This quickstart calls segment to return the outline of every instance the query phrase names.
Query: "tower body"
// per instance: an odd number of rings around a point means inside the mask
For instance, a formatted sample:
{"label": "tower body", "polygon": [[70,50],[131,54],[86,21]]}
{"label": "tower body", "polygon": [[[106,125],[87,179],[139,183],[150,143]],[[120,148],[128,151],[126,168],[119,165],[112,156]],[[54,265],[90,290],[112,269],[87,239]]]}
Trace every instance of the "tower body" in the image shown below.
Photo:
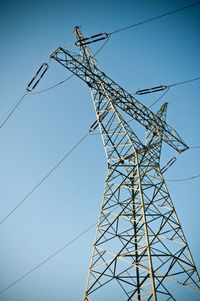
{"label": "tower body", "polygon": [[[102,290],[111,290],[116,287],[121,289],[119,300],[177,300],[170,288],[172,284],[188,288],[198,295],[200,291],[198,274],[185,237],[167,188],[163,175],[165,169],[160,168],[160,159],[162,143],[165,142],[179,153],[188,148],[177,132],[166,123],[167,104],[164,104],[156,114],[148,109],[103,73],[80,31],[76,26],[75,31],[80,53],[74,54],[60,47],[52,54],[53,58],[88,84],[90,89],[108,164],[108,170],[104,192],[92,254],[87,283],[84,297],[84,301],[101,301]],[[143,142],[136,132],[136,127],[131,126],[127,118],[141,125],[146,134],[146,138]]]}

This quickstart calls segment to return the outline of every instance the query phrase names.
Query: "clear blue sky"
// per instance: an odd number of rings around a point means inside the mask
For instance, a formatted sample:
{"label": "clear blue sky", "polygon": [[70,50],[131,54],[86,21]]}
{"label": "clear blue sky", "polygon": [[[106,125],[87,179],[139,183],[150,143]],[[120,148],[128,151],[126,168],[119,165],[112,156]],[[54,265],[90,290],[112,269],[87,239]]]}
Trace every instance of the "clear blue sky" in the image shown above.
{"label": "clear blue sky", "polygon": [[[90,136],[21,207],[0,226],[0,267],[1,273],[0,290],[7,286],[95,222],[98,217],[107,169],[105,156],[100,136]],[[173,0],[165,1],[151,0],[98,1],[12,1],[1,1],[0,7],[1,37],[1,76],[0,119],[7,112],[12,104],[20,97],[40,65],[48,60],[49,55],[64,42],[75,26],[83,24],[82,33],[86,36],[115,30],[195,2],[187,0]],[[0,132],[1,153],[0,158],[1,173],[0,208],[0,217],[3,218],[64,155],[85,134],[95,118],[90,92],[86,84],[74,77],[65,84],[43,94],[28,96]],[[200,5],[189,9],[117,34],[112,36],[107,44],[98,56],[98,61],[104,72],[132,94],[138,89],[151,87],[162,84],[170,84],[200,76],[199,54],[200,50]],[[95,231],[95,227],[57,256],[0,296],[0,301],[73,301],[82,299],[87,277]],[[200,145],[199,129],[200,125],[200,81],[171,88],[164,98],[153,108],[155,112],[164,101],[169,101],[167,122],[174,127],[189,146]],[[200,271],[199,213],[200,209],[199,196],[200,178],[186,182],[168,182],[168,187],[196,264]],[[200,173],[199,149],[192,149],[180,155],[176,163],[165,173],[166,179],[176,179],[189,177]],[[38,86],[38,90],[48,87],[69,76],[69,72],[54,62],[51,62],[49,71]],[[160,94],[138,97],[146,106],[150,105]],[[162,159],[163,166],[175,153],[171,151],[163,154]],[[108,295],[104,300],[122,301]],[[180,293],[177,300],[189,300]],[[72,35],[67,43],[72,43],[74,38]],[[103,44],[92,45],[92,50]]]}

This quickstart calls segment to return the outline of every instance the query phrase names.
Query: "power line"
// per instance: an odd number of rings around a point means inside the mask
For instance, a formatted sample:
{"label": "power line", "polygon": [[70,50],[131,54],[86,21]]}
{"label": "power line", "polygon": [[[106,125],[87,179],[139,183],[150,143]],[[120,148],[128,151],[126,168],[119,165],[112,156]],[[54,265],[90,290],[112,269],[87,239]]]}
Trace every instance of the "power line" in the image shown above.
{"label": "power line", "polygon": [[200,177],[200,174],[196,175],[191,177],[179,179],[167,179],[164,181],[176,182],[181,181],[185,181],[193,179]]}
{"label": "power line", "polygon": [[195,78],[188,80],[176,83],[168,85],[168,87],[171,87],[184,84],[187,83],[195,81],[200,80],[200,77],[196,77],[198,78]]}
{"label": "power line", "polygon": [[[83,137],[58,163],[52,168],[48,174],[44,176],[38,184],[34,186],[34,188],[17,204],[0,222],[1,225],[19,206],[37,189],[53,172],[78,146],[90,133],[90,129],[89,132],[84,136]],[[168,92],[170,87],[186,83],[194,81],[200,79],[200,78],[197,78],[193,79],[177,83],[169,85],[164,93],[155,101],[147,108],[149,108],[156,104],[160,99],[164,97],[164,95]],[[26,95],[28,93],[26,92],[23,96],[17,103],[11,112],[4,121],[0,128],[2,127],[12,114],[17,107],[22,101]],[[95,54],[94,56],[98,54],[109,40],[109,36],[108,38]],[[62,82],[55,85],[54,86],[42,91],[36,93],[40,93],[49,89],[51,89],[59,84],[60,84],[67,80],[67,79],[63,81]],[[190,148],[200,148],[200,147],[196,146],[192,147]],[[67,78],[70,79],[73,75]]]}
{"label": "power line", "polygon": [[25,97],[28,93],[27,90],[24,95],[23,93],[23,96],[18,100],[14,106],[13,108],[13,105],[12,105],[9,111],[11,112],[9,113],[8,114],[5,118],[3,122],[1,123],[0,128],[1,129],[9,119],[15,111],[17,108],[21,103]]}
{"label": "power line", "polygon": [[150,22],[163,17],[167,16],[171,14],[176,13],[183,10],[187,9],[200,4],[200,1],[197,2],[184,7],[177,9],[161,15],[148,19],[145,20],[135,24],[119,29],[109,33],[109,35],[112,35],[119,32],[135,27],[141,25],[145,23]]}
{"label": "power line", "polygon": [[[166,87],[166,91],[155,101],[147,108],[149,108],[153,106],[155,104],[161,99],[162,99],[169,90],[172,87],[184,84],[195,81],[200,80],[200,77],[196,77],[198,78],[195,78],[188,80],[172,84],[163,86],[164,87]],[[147,92],[144,94],[151,93],[151,90],[155,88],[151,88],[151,89],[145,89],[145,91],[148,91],[149,90],[149,92]],[[138,92],[134,93],[134,94],[138,94],[136,93]],[[141,91],[143,91],[142,89]]]}
{"label": "power line", "polygon": [[110,35],[108,35],[106,40],[103,44],[96,52],[92,58],[93,58],[98,55],[96,54],[100,54],[99,53],[104,47],[106,45],[110,38]]}
{"label": "power line", "polygon": [[91,130],[89,130],[88,133],[85,134],[72,149],[66,154],[65,155],[49,172],[41,179],[27,195],[11,210],[0,222],[1,225],[11,214],[15,212],[15,211],[35,190],[49,177],[64,160],[77,148],[90,133]]}
{"label": "power line", "polygon": [[[114,34],[131,28],[141,25],[145,23],[150,22],[155,20],[169,15],[175,13],[192,7],[200,4],[200,1],[197,2],[184,7],[171,11],[158,16],[152,17],[154,18],[147,19],[138,23],[133,24],[129,26],[127,26],[111,32],[109,33],[103,32],[99,34],[92,35],[92,36],[81,39],[73,44],[76,45],[82,46],[84,45],[93,43],[107,38]],[[81,44],[77,44],[77,42],[79,43]],[[101,38],[98,37],[102,36],[101,37]],[[83,45],[82,43],[83,41]]]}
{"label": "power line", "polygon": [[75,75],[73,73],[72,75],[63,80],[52,86],[50,86],[50,87],[43,90],[37,91],[39,92],[34,92],[30,93],[31,95],[43,93],[56,87],[62,84],[70,79]]}
{"label": "power line", "polygon": [[[17,249],[27,241],[40,229],[47,223],[48,223],[49,219],[58,215],[62,208],[62,211],[66,205],[68,205],[69,202],[63,201],[58,208],[52,212],[47,217],[42,220],[40,224],[35,227],[31,233],[30,233],[23,239],[7,254],[2,258],[0,260],[0,264],[6,259],[12,255]],[[85,183],[82,183],[82,184],[77,191],[73,194],[72,198],[70,198],[70,202],[82,192],[87,186],[93,182],[98,173],[96,170],[94,174],[90,175],[89,179],[85,179]]]}
{"label": "power line", "polygon": [[[48,178],[63,161],[75,150],[78,146],[90,133],[96,129],[97,128],[93,126],[96,126],[97,121],[95,121],[90,128],[87,134],[85,134],[73,148],[57,163],[41,180],[37,185],[35,185],[33,189],[17,204],[0,222],[0,225],[18,208],[38,187]],[[93,57],[99,53],[103,48],[108,41],[109,40],[109,36],[106,41],[104,43],[97,51],[94,55]],[[14,110],[20,103],[28,92],[26,92],[24,96],[20,100],[10,114],[14,112]],[[72,77],[74,74],[68,78],[68,79]],[[53,89],[51,88],[53,87],[49,88],[47,89]]]}
{"label": "power line", "polygon": [[[21,103],[27,94],[37,94],[50,90],[52,88],[56,87],[56,86],[61,84],[72,77],[73,75],[63,81],[57,84],[50,88],[48,88],[44,90],[38,92],[34,92],[30,93],[27,89],[24,95],[23,93],[23,96],[15,103],[17,104],[12,105],[8,112],[11,111],[7,116],[0,126],[0,130],[1,129],[11,116],[17,108]],[[62,44],[62,45],[69,39],[72,34],[73,34],[74,30],[73,30],[65,40]],[[3,117],[1,120],[4,119]]]}
{"label": "power line", "polygon": [[[186,178],[176,179],[165,179],[165,181],[176,182],[185,181],[193,179],[200,177],[200,174],[196,175]],[[199,149],[200,147],[200,146],[190,146],[189,149],[196,149],[194,148]]]}
{"label": "power line", "polygon": [[[88,25],[104,20],[113,16],[118,15],[124,12],[125,11],[130,10],[130,9],[141,5],[141,3],[140,1],[139,3],[135,3],[134,5],[128,7],[115,12],[101,17],[90,21],[91,22],[81,24],[81,25],[78,26],[81,27]],[[142,3],[143,6],[145,4],[143,3]],[[144,2],[148,2],[146,1],[148,0],[144,1]]]}
{"label": "power line", "polygon": [[[47,262],[54,257],[60,253],[65,249],[71,245],[71,244],[77,240],[91,229],[99,223],[97,222],[95,222],[82,232],[79,234],[73,239],[69,242],[67,243],[51,255],[44,260],[39,264],[29,271],[24,274],[19,278],[13,282],[8,286],[2,290],[1,289],[0,294],[4,293],[6,291],[13,286],[22,280],[36,270]],[[112,213],[116,208],[115,208],[110,212]],[[118,204],[117,207],[119,206]]]}
{"label": "power line", "polygon": [[72,244],[74,242],[86,233],[95,226],[97,225],[97,222],[96,222],[90,226],[82,232],[69,242],[67,243],[58,250],[48,257],[35,267],[21,276],[21,277],[16,280],[9,285],[7,287],[0,291],[0,294],[4,293],[6,291],[13,286],[22,280],[30,274],[36,270],[47,262],[51,259],[57,255]]}
{"label": "power line", "polygon": [[[39,264],[29,271],[24,274],[19,278],[13,282],[5,288],[4,289],[0,291],[0,294],[4,293],[6,291],[13,286],[22,280],[36,270],[54,257],[60,253],[65,249],[71,245],[71,244],[77,240],[91,229],[95,226],[96,226],[98,222],[96,222],[94,223],[82,232],[69,242],[67,243],[51,255],[44,260]],[[198,175],[187,178],[181,179],[165,179],[165,181],[177,182],[178,181],[185,181],[193,179],[200,177],[200,174],[198,174]],[[199,146],[198,148],[200,148]]]}
{"label": "power line", "polygon": [[167,93],[169,90],[169,86],[164,93],[156,100],[147,108],[150,108],[163,98]]}
{"label": "power line", "polygon": [[17,108],[21,103],[27,94],[31,91],[33,91],[46,72],[48,70],[49,66],[48,64],[50,60],[51,58],[49,59],[48,63],[43,63],[38,70],[32,79],[27,86],[26,91],[24,94],[17,102],[14,106],[12,105],[9,111],[11,112],[7,115],[7,116],[3,122],[0,126],[0,130],[12,115]]}
{"label": "power line", "polygon": [[[24,274],[19,278],[13,282],[5,288],[4,289],[0,291],[0,294],[4,293],[6,291],[13,286],[25,278],[29,275],[47,262],[60,253],[65,249],[71,245],[71,244],[77,240],[91,229],[95,226],[96,226],[98,222],[95,222],[69,242],[67,243],[51,255],[44,260],[39,264]],[[184,181],[200,177],[200,174],[189,178],[172,180],[164,180],[167,181]],[[200,148],[200,146],[193,146],[190,148]],[[92,125],[91,129],[93,127]]]}
{"label": "power line", "polygon": [[[100,48],[95,55],[97,55],[105,45],[110,37],[112,35],[119,32],[141,25],[145,23],[150,22],[155,20],[169,15],[175,13],[192,7],[200,4],[200,1],[197,2],[192,4],[175,10],[169,12],[152,18],[148,19],[132,25],[122,28],[118,30],[113,31],[108,34],[108,38],[104,44],[104,45],[100,47]],[[28,93],[27,91],[18,102],[0,126],[0,130],[1,129],[14,112],[20,104],[24,98]],[[30,93],[33,94],[37,94],[45,92],[54,88],[60,85],[71,78],[74,75],[71,75],[71,76],[60,82],[46,89],[36,92]],[[170,87],[178,85],[192,81],[197,80],[199,80],[200,78],[196,78],[196,79],[191,80],[174,84],[167,86]],[[160,98],[155,102],[155,103],[160,100]],[[151,106],[155,104],[153,102],[153,104]],[[70,34],[71,35],[73,32]]]}

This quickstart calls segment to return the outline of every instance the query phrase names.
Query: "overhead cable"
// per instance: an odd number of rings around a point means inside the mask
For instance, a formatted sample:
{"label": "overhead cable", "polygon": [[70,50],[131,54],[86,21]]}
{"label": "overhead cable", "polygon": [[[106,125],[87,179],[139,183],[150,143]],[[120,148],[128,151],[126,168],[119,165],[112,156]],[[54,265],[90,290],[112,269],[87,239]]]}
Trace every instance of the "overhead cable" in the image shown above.
{"label": "overhead cable", "polygon": [[200,177],[200,174],[196,175],[191,177],[179,179],[165,179],[165,181],[176,182],[181,181],[185,181],[193,179]]}
{"label": "overhead cable", "polygon": [[21,104],[26,95],[33,91],[38,84],[39,82],[47,71],[49,67],[49,65],[48,64],[50,60],[49,59],[48,63],[43,63],[38,70],[32,79],[27,86],[26,90],[22,97],[18,100],[16,104],[10,108],[9,113],[1,124],[0,126],[0,130],[2,128],[12,115],[20,104]]}
{"label": "overhead cable", "polygon": [[97,50],[92,58],[98,55],[96,54],[100,54],[99,53],[104,47],[106,45],[110,38],[110,35],[108,35],[105,42],[103,43],[101,47]]}
{"label": "overhead cable", "polygon": [[169,90],[169,87],[167,87],[166,91],[156,100],[147,108],[150,108],[163,98]]}
{"label": "overhead cable", "polygon": [[[67,201],[65,199],[56,209],[56,211],[54,210],[43,219],[40,224],[36,226],[31,233],[30,233],[17,244],[16,245],[11,251],[7,253],[4,257],[0,258],[0,264],[6,259],[9,257],[26,242],[31,239],[33,235],[47,223],[53,217],[55,218],[59,213],[69,202],[65,202]],[[89,179],[85,179],[85,184],[84,181],[76,192],[77,193],[73,194],[72,198],[70,198],[70,202],[86,188],[90,183],[94,181],[95,177],[97,174],[96,169],[94,174],[90,175]]]}
{"label": "overhead cable", "polygon": [[[175,86],[187,83],[198,80],[200,80],[200,77],[196,78],[189,80],[176,83],[165,86],[162,87],[166,87],[166,91],[156,100],[147,108],[150,108],[163,98],[167,92],[168,92],[170,88]],[[142,91],[144,90],[139,90]]]}
{"label": "overhead cable", "polygon": [[198,78],[195,78],[188,80],[176,83],[168,85],[168,87],[171,87],[184,84],[187,83],[195,81],[200,80],[200,77],[196,77]]}
{"label": "overhead cable", "polygon": [[63,158],[47,173],[33,188],[16,206],[0,221],[0,225],[1,224],[22,204],[37,188],[53,173],[74,150],[85,140],[88,135],[96,129],[98,125],[98,121],[96,120],[90,127],[88,131],[76,144],[67,154],[65,154]]}
{"label": "overhead cable", "polygon": [[15,111],[17,108],[21,103],[25,97],[28,93],[28,91],[26,91],[23,95],[17,102],[14,106],[14,107],[12,106],[9,111],[10,111],[3,121],[0,126],[0,130],[2,128],[12,115]]}
{"label": "overhead cable", "polygon": [[[192,7],[200,4],[200,1],[197,2],[184,7],[177,9],[161,15],[148,19],[145,20],[123,28],[114,31],[107,34],[106,35],[107,38],[114,34],[128,29],[131,28],[141,25],[145,23],[150,22],[155,20],[169,15],[175,13]],[[54,88],[63,83],[72,77],[73,75],[72,76],[46,89],[37,92],[33,92],[30,94],[37,94],[48,91],[49,90]],[[4,121],[0,126],[0,128],[3,127],[3,126],[10,117],[21,102],[27,93],[24,93],[26,94],[22,97],[14,108]],[[169,87],[185,83],[190,81],[186,81],[184,82],[179,83],[171,85]],[[38,84],[38,81],[34,87]],[[42,77],[44,75],[43,73]],[[156,103],[158,101],[157,99]],[[153,105],[152,103],[151,107]],[[103,48],[102,46],[101,49]],[[99,49],[98,52],[100,51]],[[45,71],[44,74],[46,71],[45,69]],[[193,79],[196,80],[198,79]]]}
{"label": "overhead cable", "polygon": [[[196,175],[186,178],[176,179],[165,179],[165,181],[175,182],[186,181],[194,179],[200,177],[200,174]],[[200,148],[200,146],[190,146],[189,149],[191,149]],[[170,162],[169,160],[168,164],[172,162]],[[169,165],[171,166],[173,164]],[[175,159],[174,161],[176,161]],[[174,163],[173,161],[172,163]]]}
{"label": "overhead cable", "polygon": [[[45,259],[39,264],[32,269],[27,272],[24,274],[19,278],[13,282],[5,288],[0,291],[0,294],[4,293],[6,291],[13,286],[25,278],[40,267],[57,255],[62,252],[62,251],[68,247],[74,242],[77,240],[91,229],[99,223],[97,222],[95,222],[82,232],[79,234],[69,242],[64,245],[56,251],[51,255]],[[111,209],[111,213],[117,208],[115,207],[112,211]],[[118,204],[117,207],[119,206]]]}
{"label": "overhead cable", "polygon": [[[39,264],[24,274],[19,278],[13,282],[5,288],[0,291],[0,294],[4,293],[6,291],[13,286],[25,278],[40,267],[46,263],[54,257],[60,253],[74,242],[77,240],[91,229],[99,223],[97,222],[94,223],[82,232],[69,242],[64,245],[51,255],[44,260]],[[163,173],[176,161],[176,158],[174,156],[167,164],[167,169],[165,165],[163,172],[162,170],[162,174]],[[184,181],[200,177],[200,174],[189,178],[184,179],[172,180],[165,180],[168,181]],[[95,121],[90,128],[90,131],[92,131],[95,127],[97,123],[97,121]],[[113,210],[114,212],[114,209]]]}
{"label": "overhead cable", "polygon": [[62,84],[70,79],[75,75],[73,73],[72,75],[63,80],[52,86],[50,86],[50,87],[43,90],[37,91],[39,92],[34,92],[30,93],[31,95],[34,94],[38,94],[43,93],[56,87]]}
{"label": "overhead cable", "polygon": [[24,274],[19,278],[13,282],[5,288],[0,291],[0,294],[4,293],[6,291],[13,286],[22,280],[30,274],[36,270],[47,262],[60,253],[65,249],[68,247],[74,242],[86,233],[95,226],[97,225],[97,222],[96,222],[90,226],[82,232],[69,242],[67,243],[58,250],[44,260],[39,264],[32,269],[30,270]]}
{"label": "overhead cable", "polygon": [[[101,17],[90,21],[88,23],[84,23],[78,26],[81,27],[95,23],[111,17],[116,15],[120,14],[125,11],[130,10],[130,9],[141,5],[141,4],[143,5],[146,3],[142,3],[140,2],[142,1],[138,2],[131,6],[120,10],[115,12]],[[149,1],[147,0],[145,1],[143,2],[145,2]]]}
{"label": "overhead cable", "polygon": [[44,176],[33,188],[11,211],[0,221],[0,224],[2,224],[9,216],[15,212],[15,211],[35,190],[49,177],[63,162],[83,141],[90,133],[91,131],[90,129],[78,142],[70,151],[66,153],[62,159]]}
{"label": "overhead cable", "polygon": [[190,149],[199,148],[200,148],[200,146],[191,146]]}
{"label": "overhead cable", "polygon": [[128,29],[141,25],[145,23],[150,22],[163,17],[167,16],[171,14],[176,13],[183,10],[193,7],[200,4],[200,1],[196,2],[187,6],[171,11],[167,13],[162,14],[158,16],[150,18],[140,22],[134,24],[114,31],[109,33],[109,35],[112,35]]}

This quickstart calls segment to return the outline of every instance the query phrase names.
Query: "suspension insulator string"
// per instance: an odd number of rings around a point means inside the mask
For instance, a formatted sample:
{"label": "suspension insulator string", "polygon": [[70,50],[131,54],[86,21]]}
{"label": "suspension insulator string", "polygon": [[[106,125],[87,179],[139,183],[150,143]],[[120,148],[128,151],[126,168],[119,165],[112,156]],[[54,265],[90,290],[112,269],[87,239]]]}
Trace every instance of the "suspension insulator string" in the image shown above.
{"label": "suspension insulator string", "polygon": [[140,95],[152,93],[159,92],[167,89],[167,86],[165,85],[162,85],[158,86],[146,89],[136,91],[135,93],[136,95]]}
{"label": "suspension insulator string", "polygon": [[160,171],[162,174],[166,171],[167,171],[168,168],[172,166],[175,162],[177,158],[178,157],[172,157],[167,163],[164,167],[162,167]]}
{"label": "suspension insulator string", "polygon": [[134,94],[138,95],[142,95],[151,93],[158,92],[168,89],[168,88],[184,84],[199,80],[200,80],[200,77],[198,77],[196,78],[190,79],[185,81],[179,82],[172,84],[166,85],[162,85],[150,88],[139,90],[134,93]]}
{"label": "suspension insulator string", "polygon": [[74,44],[78,46],[82,46],[93,43],[100,41],[104,39],[107,39],[109,36],[109,34],[105,33],[101,33],[99,34],[93,35],[89,37],[77,40]]}
{"label": "suspension insulator string", "polygon": [[27,87],[27,91],[30,92],[32,92],[38,84],[39,82],[47,71],[49,67],[48,63],[43,63],[38,70],[35,75],[29,83]]}
{"label": "suspension insulator string", "polygon": [[28,84],[25,92],[22,97],[18,100],[14,106],[12,105],[8,112],[9,112],[8,114],[0,125],[0,129],[2,128],[21,103],[25,97],[27,95],[32,93],[29,92],[32,92],[38,84],[47,71],[49,67],[49,65],[48,64],[50,60],[50,58],[48,62],[48,63],[47,63],[43,63],[38,70],[35,75],[32,79]]}

